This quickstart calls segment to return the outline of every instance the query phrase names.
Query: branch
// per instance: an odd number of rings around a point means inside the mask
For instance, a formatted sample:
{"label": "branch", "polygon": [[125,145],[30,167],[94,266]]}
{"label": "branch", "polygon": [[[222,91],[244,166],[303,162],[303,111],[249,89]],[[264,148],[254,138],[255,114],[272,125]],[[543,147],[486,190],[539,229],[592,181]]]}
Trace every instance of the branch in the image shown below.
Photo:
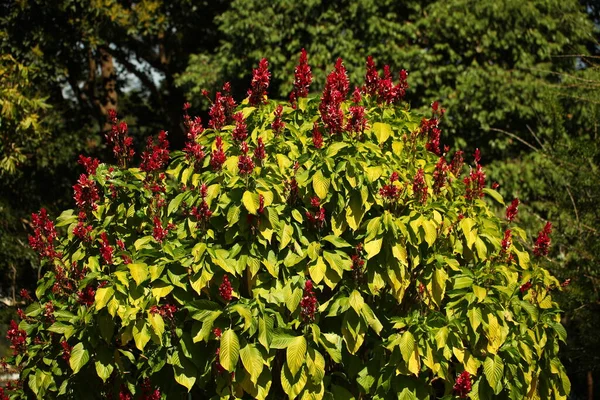
{"label": "branch", "polygon": [[534,150],[535,151],[539,151],[539,149],[534,146],[518,136],[514,134],[504,130],[497,128],[491,128],[490,126],[489,130],[498,132],[503,133],[511,137]]}

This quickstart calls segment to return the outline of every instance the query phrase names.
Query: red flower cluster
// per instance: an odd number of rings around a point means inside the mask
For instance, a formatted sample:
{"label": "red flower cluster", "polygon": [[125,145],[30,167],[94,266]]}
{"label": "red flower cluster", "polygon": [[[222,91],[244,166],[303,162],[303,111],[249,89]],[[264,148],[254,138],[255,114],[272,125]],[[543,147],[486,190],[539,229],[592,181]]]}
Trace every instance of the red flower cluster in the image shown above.
{"label": "red flower cluster", "polygon": [[456,395],[457,395],[461,398],[466,398],[470,392],[472,388],[471,377],[468,371],[463,371],[457,378],[454,385],[453,389]]}
{"label": "red flower cluster", "polygon": [[380,189],[379,194],[386,200],[391,202],[396,200],[400,197],[400,193],[398,185],[394,185],[394,182],[398,181],[399,177],[398,172],[393,172],[389,178],[390,182],[389,184],[385,185]]}
{"label": "red flower cluster", "polygon": [[113,148],[113,153],[120,167],[124,167],[126,162],[131,160],[135,153],[133,149],[133,141],[132,137],[128,136],[128,127],[126,123],[118,121],[116,111],[112,109],[109,112],[109,120],[112,124],[112,130],[105,135],[107,141]]}
{"label": "red flower cluster", "polygon": [[141,395],[142,395],[140,400],[160,400],[161,398],[161,393],[159,389],[154,389],[152,388],[152,384],[149,378],[145,378],[141,386],[142,391]]}
{"label": "red flower cluster", "polygon": [[235,126],[233,130],[232,135],[233,140],[237,142],[241,142],[245,141],[248,136],[247,125],[244,116],[242,112],[239,112],[235,114],[234,113],[233,118],[235,122]]}
{"label": "red flower cluster", "polygon": [[363,256],[363,246],[360,242],[355,248],[355,254],[351,255],[352,265],[352,270],[355,281],[361,280],[363,276],[363,269],[365,262]]}
{"label": "red flower cluster", "polygon": [[153,237],[157,242],[162,243],[167,236],[170,230],[174,230],[175,226],[174,224],[170,223],[165,227],[163,227],[160,217],[154,215],[153,221],[154,225],[153,230]]}
{"label": "red flower cluster", "polygon": [[239,156],[238,161],[238,167],[240,175],[250,175],[253,171],[255,166],[253,161],[251,157],[247,155],[248,151],[248,147],[246,142],[242,142],[240,147],[243,154]]}
{"label": "red flower cluster", "polygon": [[54,313],[55,309],[53,304],[51,300],[50,302],[46,303],[44,307],[44,311],[43,315],[47,322],[51,324],[55,322],[55,318]]}
{"label": "red flower cluster", "polygon": [[123,385],[122,384],[120,389],[119,396],[119,400],[133,400],[133,396],[132,395],[127,388]]}
{"label": "red flower cluster", "polygon": [[63,350],[62,358],[68,363],[70,359],[72,349],[72,345],[71,347],[66,340],[64,340],[60,343]]}
{"label": "red flower cluster", "polygon": [[203,183],[200,190],[202,201],[199,207],[194,206],[191,211],[191,215],[195,217],[197,221],[206,222],[212,216],[212,212],[209,207],[205,199],[207,195],[207,186]]}
{"label": "red flower cluster", "polygon": [[520,286],[519,291],[520,289],[521,294],[525,294],[532,286],[532,285],[531,281],[529,281],[524,284]]}
{"label": "red flower cluster", "polygon": [[214,171],[219,171],[226,160],[226,156],[223,150],[223,144],[221,136],[216,136],[216,147],[213,151],[211,157],[210,164]]}
{"label": "red flower cluster", "polygon": [[313,322],[315,318],[315,315],[317,307],[317,300],[315,295],[313,291],[313,285],[311,280],[306,280],[305,287],[303,293],[303,297],[300,303],[301,310],[300,314],[302,318],[306,322]]}
{"label": "red flower cluster", "polygon": [[294,105],[298,98],[307,97],[308,95],[310,85],[312,82],[312,76],[311,69],[307,61],[307,54],[304,48],[301,51],[299,62],[295,69],[295,74],[293,86],[294,86],[292,93],[290,95],[290,102]]}
{"label": "red flower cluster", "polygon": [[82,210],[96,210],[97,206],[96,202],[99,200],[99,195],[98,190],[94,181],[90,179],[87,175],[81,174],[77,184],[73,186],[74,192],[74,198],[77,206]]}
{"label": "red flower cluster", "polygon": [[80,211],[78,215],[78,223],[73,230],[73,234],[81,240],[87,242],[91,241],[91,233],[94,228],[90,225],[85,224],[87,217],[85,212]]}
{"label": "red flower cluster", "polygon": [[547,222],[542,231],[539,232],[534,248],[534,255],[539,257],[541,256],[545,256],[548,254],[550,245],[551,244],[551,240],[549,236],[552,231],[552,224],[549,222]]}
{"label": "red flower cluster", "polygon": [[142,161],[140,167],[141,170],[149,173],[163,168],[169,162],[169,143],[167,139],[168,132],[162,130],[158,136],[158,143],[155,144],[152,137],[148,137],[147,140],[146,150],[142,154]]}
{"label": "red flower cluster", "polygon": [[229,82],[226,82],[223,87],[223,95],[221,92],[217,92],[215,96],[215,100],[211,106],[209,113],[210,118],[208,123],[209,127],[219,131],[230,119],[233,111],[236,106],[236,104],[230,93],[231,89]]}
{"label": "red flower cluster", "polygon": [[30,302],[33,302],[33,299],[30,294],[28,290],[24,289],[21,289],[19,293],[19,294],[23,300]]}
{"label": "red flower cluster", "polygon": [[217,348],[216,350],[215,367],[218,373],[221,374],[227,371],[225,369],[221,364],[220,361],[220,348]]}
{"label": "red flower cluster", "polygon": [[82,156],[84,155],[79,155],[78,163],[84,166],[88,175],[94,175],[99,165],[99,160],[94,158],[88,157]]}
{"label": "red flower cluster", "polygon": [[484,196],[483,189],[485,186],[485,180],[486,176],[480,163],[480,154],[479,149],[476,149],[474,158],[475,158],[476,167],[474,171],[471,167],[471,169],[468,177],[465,177],[463,181],[466,187],[466,191],[465,198],[468,200],[473,200],[477,198],[481,198]]}
{"label": "red flower cluster", "polygon": [[460,176],[464,163],[464,152],[460,150],[459,150],[455,152],[449,168],[453,175],[456,177]]}
{"label": "red flower cluster", "polygon": [[212,331],[216,338],[220,338],[222,334],[222,330],[219,328],[217,327],[212,330],[214,331]]}
{"label": "red flower cluster", "polygon": [[440,137],[441,131],[439,128],[439,121],[445,112],[445,110],[439,108],[439,104],[436,100],[436,102],[432,103],[432,118],[428,119],[423,118],[421,122],[420,133],[422,135],[428,135],[428,141],[426,145],[426,149],[436,154],[437,155],[441,155],[440,148]]}
{"label": "red flower cluster", "polygon": [[[9,396],[5,393],[4,388],[0,387],[0,400],[10,400]],[[7,389],[8,391],[8,388]]]}
{"label": "red flower cluster", "polygon": [[398,84],[394,85],[393,78],[388,65],[384,65],[384,76],[381,78],[372,57],[368,55],[366,64],[367,68],[365,79],[365,84],[363,88],[364,92],[372,96],[377,96],[379,101],[391,104],[402,100],[405,95],[408,88],[408,84],[407,80],[408,74],[404,69],[400,73],[400,79]]}
{"label": "red flower cluster", "polygon": [[78,292],[77,294],[78,298],[77,301],[81,304],[90,307],[94,304],[95,298],[95,291],[93,287],[92,286],[88,286],[83,289],[83,290]]}
{"label": "red flower cluster", "polygon": [[262,138],[259,137],[257,141],[257,146],[254,151],[254,158],[256,162],[258,165],[262,165],[262,162],[266,157],[265,147]]}
{"label": "red flower cluster", "polygon": [[204,148],[205,147],[196,142],[198,136],[205,131],[200,118],[196,116],[193,121],[187,113],[187,108],[184,107],[185,112],[184,119],[184,124],[187,130],[187,140],[183,150],[186,154],[186,160],[192,160],[193,158],[195,168],[199,168],[201,166],[205,156]]}
{"label": "red flower cluster", "polygon": [[511,230],[507,229],[504,234],[504,237],[501,243],[501,251],[504,255],[505,254],[509,251],[508,250],[512,244],[512,239]]}
{"label": "red flower cluster", "polygon": [[55,282],[52,288],[52,293],[57,294],[64,294],[64,292],[70,293],[73,289],[73,285],[71,281],[66,276],[64,268],[58,265],[55,265]]}
{"label": "red flower cluster", "polygon": [[312,141],[315,148],[320,149],[323,147],[323,138],[321,133],[317,122],[314,122],[312,134]]}
{"label": "red flower cluster", "polygon": [[512,222],[516,216],[518,212],[519,200],[518,198],[515,198],[507,208],[506,211],[506,217],[508,221]]}
{"label": "red flower cluster", "polygon": [[325,222],[326,213],[324,208],[320,206],[320,199],[317,197],[311,197],[311,206],[317,210],[314,213],[314,214],[307,210],[305,214],[311,225],[319,230],[324,226]]}
{"label": "red flower cluster", "polygon": [[232,297],[232,292],[233,292],[231,284],[229,280],[228,275],[224,275],[223,278],[221,285],[219,287],[219,293],[222,298],[227,302],[231,301]]}
{"label": "red flower cluster", "polygon": [[17,323],[12,319],[10,323],[10,328],[7,332],[7,338],[11,343],[10,349],[11,347],[15,356],[22,353],[26,350],[26,341],[27,335],[25,331],[19,328]]}
{"label": "red flower cluster", "polygon": [[111,265],[113,264],[113,258],[112,260],[114,250],[112,246],[110,246],[108,239],[107,233],[106,232],[102,232],[100,236],[100,253],[103,259],[106,264]]}
{"label": "red flower cluster", "polygon": [[364,132],[367,127],[367,121],[365,115],[365,108],[362,106],[354,105],[349,108],[350,113],[350,117],[346,125],[346,129],[347,131],[359,134]]}
{"label": "red flower cluster", "polygon": [[253,75],[250,88],[247,93],[250,105],[255,106],[261,105],[266,103],[266,93],[269,86],[270,80],[270,73],[268,70],[268,62],[266,58],[263,58],[259,63],[258,68],[253,70]]}
{"label": "red flower cluster", "polygon": [[281,116],[282,118],[283,107],[282,105],[278,105],[275,110],[274,113],[275,117],[273,122],[271,125],[273,131],[276,136],[282,133],[283,129],[285,126],[285,122],[283,122]]}
{"label": "red flower cluster", "polygon": [[32,223],[34,231],[34,235],[29,235],[28,237],[29,243],[33,250],[37,252],[41,258],[47,258],[52,259],[58,256],[58,255],[54,247],[54,242],[57,238],[57,233],[53,222],[48,217],[47,212],[43,207],[38,214],[34,213],[32,215]]}
{"label": "red flower cluster", "polygon": [[149,311],[152,314],[159,314],[162,318],[166,320],[171,321],[175,318],[175,314],[178,310],[177,306],[176,306],[172,304],[165,304],[161,306],[152,306]]}
{"label": "red flower cluster", "polygon": [[413,183],[413,191],[415,199],[423,204],[426,202],[428,193],[428,188],[426,185],[424,177],[424,171],[421,167],[415,176]]}
{"label": "red flower cluster", "polygon": [[348,93],[349,89],[349,82],[346,70],[344,66],[341,58],[338,58],[334,70],[328,76],[319,107],[322,120],[326,129],[332,134],[338,134],[342,132],[343,128],[343,120],[344,116],[341,105]]}
{"label": "red flower cluster", "polygon": [[450,168],[446,161],[442,155],[436,164],[433,174],[433,178],[434,182],[433,186],[433,190],[435,194],[439,194],[442,188],[444,187],[447,180],[447,172]]}
{"label": "red flower cluster", "polygon": [[285,182],[285,187],[287,194],[288,192],[287,200],[288,204],[293,205],[298,201],[299,188],[296,180],[293,176],[290,180]]}

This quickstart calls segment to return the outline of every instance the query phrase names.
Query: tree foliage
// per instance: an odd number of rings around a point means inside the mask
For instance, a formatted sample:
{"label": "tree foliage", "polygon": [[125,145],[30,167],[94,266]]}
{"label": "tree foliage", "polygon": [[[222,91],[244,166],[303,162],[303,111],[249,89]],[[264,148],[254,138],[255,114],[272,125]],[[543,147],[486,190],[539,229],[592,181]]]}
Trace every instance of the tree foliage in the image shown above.
{"label": "tree foliage", "polygon": [[[33,217],[36,229],[29,242],[44,258],[45,273],[18,326],[13,324],[9,333],[15,352],[14,363],[20,366],[23,386],[12,394],[17,398],[88,398],[98,394],[170,399],[192,390],[206,398],[388,398],[461,397],[482,398],[566,398],[571,386],[557,354],[565,333],[552,292],[561,286],[529,253],[526,233],[515,224],[497,217],[487,202],[505,203],[501,195],[486,185],[478,151],[472,168],[466,173],[460,152],[450,162],[439,148],[440,121],[445,111],[434,102],[431,116],[418,116],[402,101],[404,85],[370,75],[361,95],[357,90],[349,101],[346,71],[339,59],[320,97],[299,97],[292,106],[265,98],[269,77],[265,59],[254,72],[248,99],[233,110],[229,98],[214,102],[208,128],[186,115],[189,141],[183,151],[169,152],[165,132],[149,142],[139,168],[115,167],[89,159],[74,191],[77,209],[64,211],[53,224],[44,210]],[[113,115],[113,143],[126,143],[127,128]],[[67,231],[57,240],[56,228]]]}

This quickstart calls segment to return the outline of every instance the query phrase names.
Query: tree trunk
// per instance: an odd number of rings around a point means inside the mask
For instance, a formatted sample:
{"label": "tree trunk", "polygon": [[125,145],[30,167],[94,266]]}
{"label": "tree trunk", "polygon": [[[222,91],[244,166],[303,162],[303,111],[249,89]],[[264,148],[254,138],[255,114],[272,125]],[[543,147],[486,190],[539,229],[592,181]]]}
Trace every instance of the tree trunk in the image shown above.
{"label": "tree trunk", "polygon": [[[114,66],[113,58],[107,47],[100,47],[99,49],[101,73],[102,80],[103,94],[101,100],[101,111],[107,117],[109,110],[117,110],[117,105],[118,97],[116,89],[116,72]],[[111,129],[111,125],[107,119],[104,125],[104,130],[105,132]]]}
{"label": "tree trunk", "polygon": [[593,374],[591,370],[587,372],[587,386],[588,396],[588,400],[594,400],[594,389]]}

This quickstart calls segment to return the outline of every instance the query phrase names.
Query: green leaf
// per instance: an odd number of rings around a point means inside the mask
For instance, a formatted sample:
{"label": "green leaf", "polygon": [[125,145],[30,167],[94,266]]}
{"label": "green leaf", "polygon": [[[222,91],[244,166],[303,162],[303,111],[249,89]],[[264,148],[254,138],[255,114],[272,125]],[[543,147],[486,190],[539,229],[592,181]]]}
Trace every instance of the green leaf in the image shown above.
{"label": "green leaf", "polygon": [[219,356],[221,365],[228,371],[231,372],[235,371],[236,366],[238,362],[239,356],[240,346],[238,338],[234,330],[228,328],[222,335],[220,341],[220,352]]}
{"label": "green leaf", "polygon": [[382,245],[383,241],[383,238],[379,238],[369,242],[364,245],[364,250],[366,251],[367,255],[367,259],[370,259],[377,255],[381,250]]}
{"label": "green leaf", "polygon": [[367,322],[370,327],[379,335],[383,327],[383,326],[377,317],[367,303],[364,303],[362,306],[361,313],[363,317]]}
{"label": "green leaf", "polygon": [[114,294],[114,289],[112,286],[108,286],[103,288],[98,288],[95,295],[95,302],[96,310],[98,311],[105,307],[110,300]]}
{"label": "green leaf", "polygon": [[96,350],[96,357],[95,366],[97,375],[105,382],[109,379],[112,374],[114,370],[114,362],[113,357],[111,353],[108,349],[104,348],[100,348]]}
{"label": "green leaf", "polygon": [[292,375],[295,376],[300,369],[304,363],[306,357],[307,345],[306,339],[302,336],[298,336],[291,341],[287,348],[286,353],[286,361]]}
{"label": "green leaf", "polygon": [[134,264],[127,264],[132,277],[138,286],[143,282],[149,278],[149,270],[147,265],[142,263],[138,263]]}
{"label": "green leaf", "polygon": [[353,290],[349,297],[349,302],[351,306],[355,311],[356,313],[360,315],[365,304],[364,300],[362,296],[357,290]]}
{"label": "green leaf", "polygon": [[505,203],[502,196],[495,190],[489,188],[485,188],[484,187],[483,192],[488,195],[495,200],[495,201],[504,206],[506,204]]}
{"label": "green leaf", "polygon": [[252,344],[249,344],[240,350],[240,356],[243,365],[246,370],[250,374],[252,382],[256,385],[259,377],[262,372],[264,365],[264,360],[259,350]]}
{"label": "green leaf", "polygon": [[178,210],[181,203],[184,198],[190,192],[184,192],[179,194],[173,198],[170,202],[168,206],[167,213],[167,215],[172,215],[173,211]]}
{"label": "green leaf", "polygon": [[437,239],[437,230],[435,222],[430,220],[424,220],[421,225],[424,230],[425,234],[425,241],[429,244],[430,248],[434,244],[436,239]]}
{"label": "green leaf", "polygon": [[81,369],[89,360],[89,355],[88,350],[84,348],[83,343],[79,342],[73,347],[71,351],[71,355],[69,359],[69,364],[73,372],[73,374],[77,374]]}
{"label": "green leaf", "polygon": [[306,373],[305,368],[302,368],[300,373],[294,376],[289,369],[285,363],[281,370],[281,386],[284,391],[288,396],[289,399],[292,400],[296,398],[304,388],[307,382],[308,378]]}
{"label": "green leaf", "polygon": [[377,122],[373,124],[372,130],[380,145],[384,143],[392,134],[392,129],[390,125],[386,123]]}
{"label": "green leaf", "polygon": [[147,324],[145,320],[140,319],[136,323],[133,328],[133,337],[137,348],[142,351],[150,339],[151,338],[151,334]]}
{"label": "green leaf", "polygon": [[432,288],[432,296],[434,301],[438,307],[441,307],[444,296],[445,295],[446,283],[448,279],[448,275],[444,269],[439,268],[435,270],[433,275]]}
{"label": "green leaf", "polygon": [[350,201],[348,206],[346,209],[346,220],[350,228],[355,231],[359,229],[360,223],[363,217],[364,211],[362,200],[359,193],[358,194],[355,190],[350,197]]}
{"label": "green leaf", "polygon": [[485,377],[488,382],[490,386],[495,392],[501,381],[504,373],[504,364],[500,356],[496,355],[488,356],[484,362],[483,368]]}
{"label": "green leaf", "polygon": [[281,235],[281,239],[280,243],[279,250],[282,250],[291,242],[293,233],[293,227],[290,225],[286,224],[283,228]]}
{"label": "green leaf", "polygon": [[255,193],[253,193],[249,191],[245,191],[242,198],[242,202],[249,214],[257,215],[257,211],[260,205],[259,199],[259,195]]}
{"label": "green leaf", "polygon": [[330,184],[330,179],[325,178],[321,170],[318,170],[313,176],[312,182],[314,191],[321,200],[324,200],[327,196],[329,190]]}
{"label": "green leaf", "polygon": [[413,374],[418,375],[420,368],[419,362],[418,347],[413,335],[410,331],[406,331],[402,334],[399,345],[401,353],[403,358],[407,365],[408,370]]}
{"label": "green leaf", "polygon": [[148,319],[153,330],[156,335],[160,338],[162,343],[162,336],[164,332],[165,327],[163,318],[162,317],[159,313],[149,313],[148,315]]}
{"label": "green leaf", "polygon": [[340,237],[338,236],[332,235],[328,235],[324,237],[321,239],[332,244],[337,248],[353,247],[349,244],[349,243]]}
{"label": "green leaf", "polygon": [[178,365],[173,365],[175,380],[177,383],[185,387],[189,392],[195,384],[197,377],[197,371],[196,366],[185,357],[180,357],[182,358],[178,358]]}
{"label": "green leaf", "polygon": [[475,221],[470,218],[463,218],[459,223],[467,242],[467,246],[471,249],[477,238],[477,233],[473,229],[475,225]]}
{"label": "green leaf", "polygon": [[324,379],[325,373],[325,360],[321,353],[314,349],[310,347],[308,349],[308,356],[306,359],[306,361],[308,372],[311,377],[314,384],[318,384]]}
{"label": "green leaf", "polygon": [[327,270],[327,267],[322,257],[319,256],[316,262],[310,266],[309,267],[309,273],[312,280],[317,284],[319,284],[323,279]]}

